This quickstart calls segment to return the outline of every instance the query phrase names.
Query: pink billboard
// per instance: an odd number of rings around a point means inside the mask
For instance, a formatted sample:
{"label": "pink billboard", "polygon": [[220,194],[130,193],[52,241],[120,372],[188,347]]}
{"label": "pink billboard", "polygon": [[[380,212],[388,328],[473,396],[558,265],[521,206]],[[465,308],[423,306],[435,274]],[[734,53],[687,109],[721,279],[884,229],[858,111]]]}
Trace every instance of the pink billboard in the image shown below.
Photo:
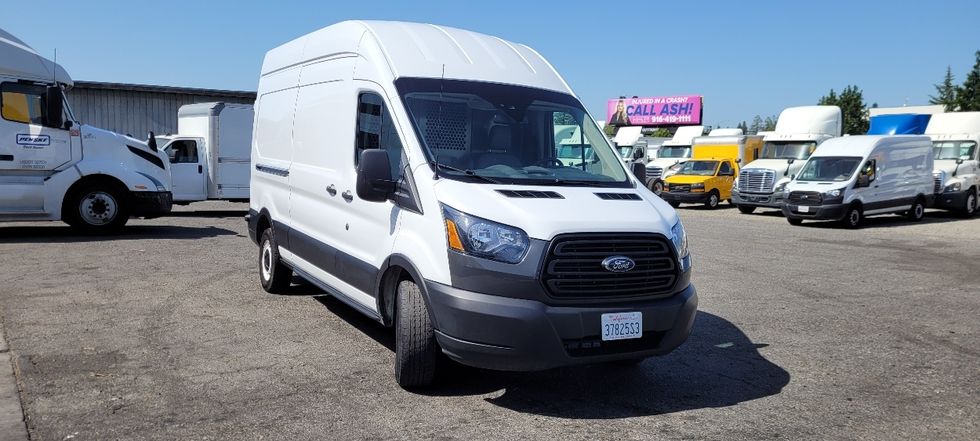
{"label": "pink billboard", "polygon": [[612,99],[607,102],[607,124],[619,126],[697,125],[701,123],[702,111],[702,96],[696,95],[686,96],[650,97]]}

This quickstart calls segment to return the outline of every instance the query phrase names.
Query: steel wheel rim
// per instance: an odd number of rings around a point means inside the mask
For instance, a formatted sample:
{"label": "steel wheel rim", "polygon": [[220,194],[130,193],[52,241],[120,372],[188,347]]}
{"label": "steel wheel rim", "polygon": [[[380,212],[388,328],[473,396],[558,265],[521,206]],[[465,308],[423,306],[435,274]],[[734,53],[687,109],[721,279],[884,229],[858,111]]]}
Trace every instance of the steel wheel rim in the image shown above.
{"label": "steel wheel rim", "polygon": [[976,211],[977,199],[975,194],[971,193],[968,195],[967,204],[967,211],[968,213],[972,213]]}
{"label": "steel wheel rim", "polygon": [[915,206],[914,213],[916,218],[922,218],[924,215],[924,207],[922,204],[918,204]]}
{"label": "steel wheel rim", "polygon": [[663,189],[663,185],[660,183],[655,183],[654,186],[654,193],[658,195],[662,193]]}
{"label": "steel wheel rim", "polygon": [[856,225],[859,223],[860,219],[860,214],[857,210],[853,210],[850,215],[849,217],[849,221],[851,225]]}
{"label": "steel wheel rim", "polygon": [[84,196],[79,204],[79,213],[82,219],[89,225],[105,225],[111,223],[116,217],[118,213],[118,203],[112,195],[103,191],[95,191]]}
{"label": "steel wheel rim", "polygon": [[260,258],[260,269],[263,280],[268,280],[271,278],[272,264],[272,253],[271,244],[267,240],[263,245]]}
{"label": "steel wheel rim", "polygon": [[718,205],[719,201],[719,198],[715,195],[713,194],[709,196],[709,202],[710,206],[714,207]]}

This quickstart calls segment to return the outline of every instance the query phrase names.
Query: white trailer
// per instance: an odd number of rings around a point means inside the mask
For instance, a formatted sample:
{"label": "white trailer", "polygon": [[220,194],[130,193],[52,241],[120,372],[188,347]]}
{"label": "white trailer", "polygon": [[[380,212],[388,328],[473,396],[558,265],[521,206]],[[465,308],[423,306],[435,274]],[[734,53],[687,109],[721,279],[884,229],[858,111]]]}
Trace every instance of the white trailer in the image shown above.
{"label": "white trailer", "polygon": [[160,137],[163,150],[170,158],[174,203],[185,205],[193,202],[213,199],[218,200],[247,201],[249,197],[250,155],[254,113],[252,105],[215,102],[186,105],[178,110],[178,134]]}

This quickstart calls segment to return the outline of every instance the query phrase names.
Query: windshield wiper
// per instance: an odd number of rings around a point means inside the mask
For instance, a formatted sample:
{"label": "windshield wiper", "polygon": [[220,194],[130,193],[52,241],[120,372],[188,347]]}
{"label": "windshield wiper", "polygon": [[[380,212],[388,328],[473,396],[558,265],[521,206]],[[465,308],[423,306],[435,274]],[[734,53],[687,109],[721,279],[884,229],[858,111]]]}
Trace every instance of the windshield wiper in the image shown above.
{"label": "windshield wiper", "polygon": [[492,178],[482,175],[478,174],[472,170],[462,169],[433,161],[429,163],[435,167],[443,169],[457,172],[462,174],[480,179],[486,182],[496,184],[500,184],[500,182]]}

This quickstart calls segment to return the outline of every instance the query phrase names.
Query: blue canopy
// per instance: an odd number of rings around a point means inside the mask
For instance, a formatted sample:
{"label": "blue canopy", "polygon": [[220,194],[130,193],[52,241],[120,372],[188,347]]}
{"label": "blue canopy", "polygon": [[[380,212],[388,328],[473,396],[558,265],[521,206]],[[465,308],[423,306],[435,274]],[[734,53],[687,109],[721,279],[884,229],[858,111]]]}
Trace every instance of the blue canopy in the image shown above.
{"label": "blue canopy", "polygon": [[870,118],[870,126],[867,135],[907,135],[924,134],[931,115],[927,114],[888,114],[884,115],[878,115]]}

